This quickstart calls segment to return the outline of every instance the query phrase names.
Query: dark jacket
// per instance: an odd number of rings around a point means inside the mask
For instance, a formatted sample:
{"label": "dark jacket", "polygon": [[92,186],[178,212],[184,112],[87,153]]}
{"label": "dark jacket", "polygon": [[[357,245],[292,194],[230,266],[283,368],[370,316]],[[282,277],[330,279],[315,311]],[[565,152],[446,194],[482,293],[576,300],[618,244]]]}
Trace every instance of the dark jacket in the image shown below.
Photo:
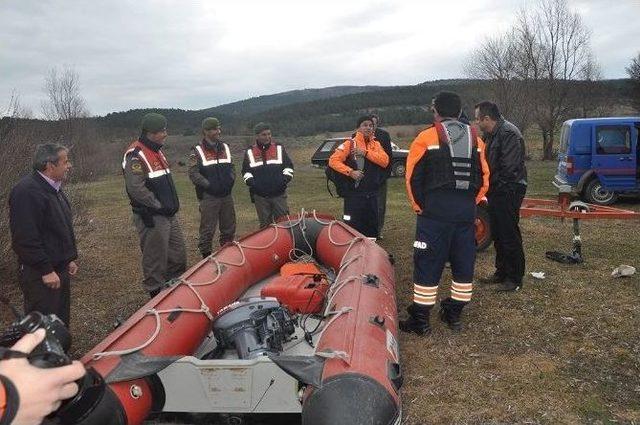
{"label": "dark jacket", "polygon": [[171,217],[179,211],[179,201],[174,183],[171,174],[169,164],[161,150],[162,145],[153,142],[145,138],[141,138],[131,144],[125,153],[122,163],[126,189],[134,213],[147,216],[157,214]]}
{"label": "dark jacket", "polygon": [[389,163],[384,169],[385,173],[384,176],[385,180],[390,177],[392,169],[392,164],[393,152],[391,144],[391,138],[389,133],[385,130],[381,128],[376,128],[374,138],[379,141],[382,147],[389,158]]}
{"label": "dark jacket", "polygon": [[527,173],[525,163],[525,146],[523,136],[516,126],[500,117],[493,132],[485,134],[483,138],[486,144],[487,158],[491,174],[490,181],[489,194],[503,190],[510,184],[517,183],[526,185],[527,181]]}
{"label": "dark jacket", "polygon": [[246,150],[243,163],[242,170],[243,179],[250,188],[251,192],[262,197],[276,197],[284,194],[286,190],[288,183],[292,180],[294,171],[293,164],[286,151],[283,145],[272,141],[272,142],[266,145],[255,144]]}
{"label": "dark jacket", "polygon": [[20,263],[34,268],[43,275],[56,271],[63,271],[69,263],[77,258],[77,250],[72,221],[72,214],[69,202],[62,190],[56,191],[37,171],[20,179],[11,191],[9,200],[10,212],[10,227],[12,238],[12,247],[18,257]]}
{"label": "dark jacket", "polygon": [[213,144],[203,140],[201,143],[193,147],[189,160],[189,176],[194,185],[198,199],[202,199],[205,193],[215,197],[222,198],[231,194],[235,179],[235,169],[231,160],[231,156],[229,147],[226,143],[219,141]]}

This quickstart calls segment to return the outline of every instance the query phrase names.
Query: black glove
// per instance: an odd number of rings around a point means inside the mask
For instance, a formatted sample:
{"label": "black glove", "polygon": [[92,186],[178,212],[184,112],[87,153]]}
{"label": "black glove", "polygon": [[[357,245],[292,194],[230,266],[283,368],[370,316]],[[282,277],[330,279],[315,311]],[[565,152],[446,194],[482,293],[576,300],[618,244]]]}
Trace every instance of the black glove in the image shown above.
{"label": "black glove", "polygon": [[252,187],[254,184],[254,178],[252,177],[247,180],[246,179],[246,184],[248,187]]}

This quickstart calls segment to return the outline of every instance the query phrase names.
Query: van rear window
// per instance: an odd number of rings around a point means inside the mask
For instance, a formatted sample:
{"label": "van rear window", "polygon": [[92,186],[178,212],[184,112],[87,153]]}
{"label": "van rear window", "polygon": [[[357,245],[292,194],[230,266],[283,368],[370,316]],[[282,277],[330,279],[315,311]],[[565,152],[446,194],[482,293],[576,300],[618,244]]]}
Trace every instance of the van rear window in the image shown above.
{"label": "van rear window", "polygon": [[568,124],[563,124],[561,131],[561,133],[559,151],[563,153],[567,152],[569,136],[570,132],[570,125]]}
{"label": "van rear window", "polygon": [[596,129],[596,154],[627,154],[631,153],[631,143],[630,130],[628,126],[598,126]]}

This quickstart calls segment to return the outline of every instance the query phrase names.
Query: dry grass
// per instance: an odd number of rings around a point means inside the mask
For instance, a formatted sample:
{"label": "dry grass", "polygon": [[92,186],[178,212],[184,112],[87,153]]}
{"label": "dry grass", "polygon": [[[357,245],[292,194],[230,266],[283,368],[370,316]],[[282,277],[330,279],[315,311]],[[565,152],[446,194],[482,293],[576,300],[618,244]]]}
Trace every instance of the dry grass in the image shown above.
{"label": "dry grass", "polygon": [[[527,271],[546,271],[547,280],[527,278],[523,292],[499,295],[484,287],[476,288],[473,301],[464,313],[465,331],[454,335],[434,319],[434,333],[429,338],[400,335],[405,381],[403,389],[404,423],[640,423],[640,342],[638,333],[640,280],[638,276],[617,280],[610,277],[611,270],[622,262],[640,267],[638,224],[630,221],[592,222],[583,224],[583,240],[586,263],[579,266],[560,265],[544,259],[544,251],[552,249],[567,251],[570,247],[571,233],[570,224],[548,219],[524,219],[522,223],[527,259]],[[95,183],[76,188],[86,192],[88,217],[78,228],[81,272],[73,284],[73,354],[77,356],[86,351],[108,334],[116,317],[128,317],[147,299],[140,285],[139,249],[120,175],[115,175]],[[410,301],[412,276],[412,249],[414,218],[407,204],[402,180],[391,179],[387,223],[382,244],[396,259],[397,294],[401,313]],[[323,172],[307,165],[316,144],[297,141],[298,148],[290,150],[298,170],[289,195],[291,209],[312,208],[340,215],[341,201],[327,197]],[[184,225],[190,262],[197,261],[197,208],[193,191],[182,168],[174,167],[183,206],[180,215]],[[549,181],[556,164],[530,162],[531,195],[553,197]],[[240,234],[255,228],[257,224],[254,208],[248,201],[247,192],[239,180],[235,192]],[[478,256],[477,276],[492,272],[493,254],[490,250]],[[19,294],[12,274],[2,277],[3,291],[19,304]],[[630,201],[622,206],[640,211],[640,202]],[[441,295],[446,296],[450,276],[445,275]],[[0,323],[5,324],[10,319],[3,306]]]}

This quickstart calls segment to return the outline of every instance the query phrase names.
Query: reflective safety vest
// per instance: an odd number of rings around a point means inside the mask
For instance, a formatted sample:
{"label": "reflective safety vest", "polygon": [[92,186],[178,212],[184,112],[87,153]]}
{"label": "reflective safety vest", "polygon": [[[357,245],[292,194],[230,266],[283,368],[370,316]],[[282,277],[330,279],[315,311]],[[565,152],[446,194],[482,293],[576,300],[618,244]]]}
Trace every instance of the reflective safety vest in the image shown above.
{"label": "reflective safety vest", "polygon": [[235,180],[235,173],[231,159],[229,146],[223,142],[217,142],[212,148],[204,141],[193,148],[197,156],[199,173],[207,179],[210,186],[206,189],[196,185],[196,193],[199,199],[203,198],[201,193],[206,192],[216,197],[223,197],[227,196],[231,193]]}
{"label": "reflective safety vest", "polygon": [[[281,195],[285,193],[287,185],[294,175],[293,164],[286,152],[283,146],[276,142],[272,142],[267,146],[258,146],[257,143],[246,150],[242,170],[243,179],[245,183],[250,184],[252,192],[260,196],[267,197],[273,197]],[[254,181],[249,182],[250,178]]]}
{"label": "reflective safety vest", "polygon": [[124,154],[122,166],[124,171],[127,161],[135,157],[139,159],[144,169],[146,176],[145,186],[154,194],[162,206],[160,210],[154,210],[138,202],[128,194],[134,212],[138,212],[142,210],[156,214],[171,216],[175,215],[179,209],[179,201],[173,180],[170,171],[169,164],[161,150],[156,150],[152,149],[140,140],[136,140],[127,149]]}

